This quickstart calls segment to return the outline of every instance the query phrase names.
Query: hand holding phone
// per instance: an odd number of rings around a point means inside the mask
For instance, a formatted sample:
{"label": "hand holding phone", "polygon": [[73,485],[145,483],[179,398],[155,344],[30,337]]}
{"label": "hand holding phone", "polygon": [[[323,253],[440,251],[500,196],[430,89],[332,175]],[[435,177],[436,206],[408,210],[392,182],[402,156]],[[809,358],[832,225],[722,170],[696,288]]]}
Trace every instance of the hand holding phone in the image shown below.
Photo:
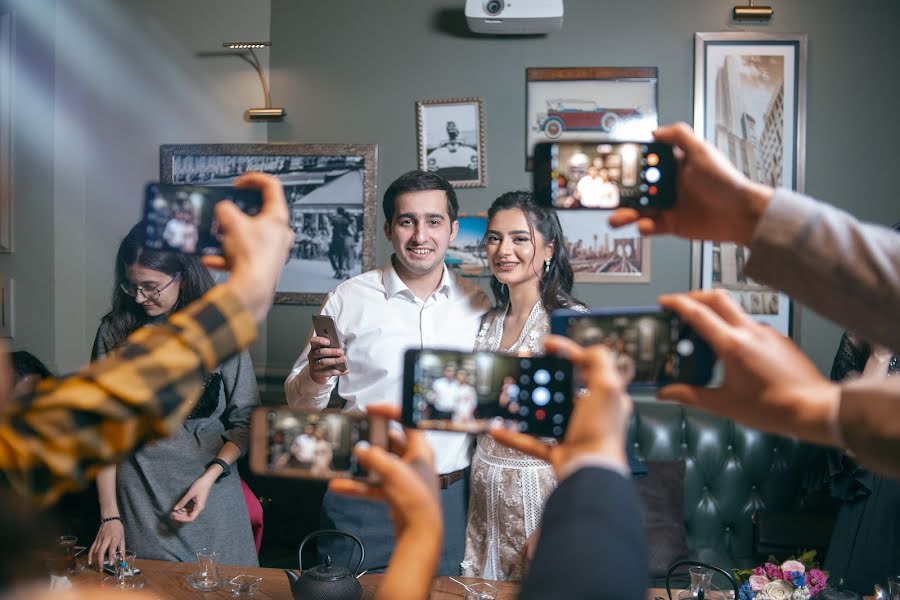
{"label": "hand holding phone", "polygon": [[538,203],[558,209],[596,209],[609,210],[623,207],[641,209],[670,209],[675,203],[677,165],[671,145],[655,142],[573,141],[569,142],[541,143],[535,147],[533,176],[535,198]]}
{"label": "hand holding phone", "polygon": [[350,478],[371,481],[370,475],[358,462],[352,451],[359,444],[386,448],[388,440],[387,421],[383,418],[327,412],[311,412],[280,408],[262,407],[254,410],[251,419],[251,436],[250,467],[256,473],[262,475],[314,479]]}
{"label": "hand holding phone", "polygon": [[310,351],[308,355],[309,368],[312,379],[318,383],[323,384],[331,377],[347,374],[346,358],[341,345],[334,318],[327,315],[314,315],[312,318],[315,334],[310,341]]}

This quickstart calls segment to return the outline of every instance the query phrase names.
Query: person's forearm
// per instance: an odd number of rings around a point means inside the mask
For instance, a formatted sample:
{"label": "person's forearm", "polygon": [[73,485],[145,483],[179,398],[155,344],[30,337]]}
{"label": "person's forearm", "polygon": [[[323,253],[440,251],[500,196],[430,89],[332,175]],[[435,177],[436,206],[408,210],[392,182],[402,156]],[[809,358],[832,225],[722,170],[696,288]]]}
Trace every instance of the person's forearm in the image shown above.
{"label": "person's forearm", "polygon": [[285,393],[288,405],[294,408],[313,410],[320,410],[325,408],[328,404],[332,390],[336,384],[334,377],[324,384],[320,384],[312,379],[309,369],[309,364],[306,358],[309,351],[308,346],[299,360],[296,362],[292,371],[285,382]]}
{"label": "person's forearm", "polygon": [[117,468],[115,464],[102,469],[97,475],[97,488],[101,520],[111,517],[121,516],[117,502],[116,486]]}
{"label": "person's forearm", "polygon": [[398,540],[381,584],[376,595],[376,600],[415,600],[428,599],[439,561],[443,535],[439,520],[438,525],[422,528],[416,532],[405,532]]}
{"label": "person's forearm", "polygon": [[861,465],[890,477],[900,477],[900,420],[897,416],[900,405],[900,378],[892,377],[887,379],[877,380],[860,379],[844,384],[842,388],[839,421],[840,431],[847,449],[852,450]]}

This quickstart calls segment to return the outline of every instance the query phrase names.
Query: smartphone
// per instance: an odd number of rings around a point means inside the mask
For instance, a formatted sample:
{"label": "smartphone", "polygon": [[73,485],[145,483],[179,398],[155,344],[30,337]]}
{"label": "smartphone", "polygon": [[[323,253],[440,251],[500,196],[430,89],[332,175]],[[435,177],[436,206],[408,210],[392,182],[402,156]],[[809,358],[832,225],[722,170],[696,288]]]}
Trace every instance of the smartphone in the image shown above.
{"label": "smartphone", "polygon": [[144,219],[146,226],[145,246],[154,250],[173,251],[189,254],[212,255],[221,255],[221,239],[218,223],[214,216],[214,204],[226,199],[231,200],[244,212],[250,215],[256,215],[262,207],[262,193],[256,189],[239,189],[231,187],[211,187],[150,183],[145,188]]}
{"label": "smartphone", "polygon": [[371,475],[359,465],[352,453],[355,446],[362,443],[386,448],[388,443],[388,424],[384,418],[328,412],[308,412],[284,408],[261,407],[254,410],[251,417],[251,431],[250,466],[252,471],[258,475],[326,480],[338,477],[345,477],[368,481],[372,480]]}
{"label": "smartphone", "polygon": [[404,359],[402,422],[409,427],[476,433],[484,431],[493,425],[506,427],[533,435],[560,438],[564,435],[572,410],[572,364],[568,361],[554,356],[521,357],[489,352],[464,352],[449,350],[423,349],[406,351]]}
{"label": "smartphone", "polygon": [[329,339],[330,343],[329,348],[341,348],[340,342],[336,328],[335,322],[333,317],[326,315],[313,315],[312,320],[316,336]]}
{"label": "smartphone", "polygon": [[573,141],[565,142],[538,143],[534,149],[533,188],[536,202],[557,209],[600,209],[607,210],[622,207],[641,209],[667,209],[674,205],[676,197],[676,164],[672,146],[663,143],[602,141],[598,142]]}
{"label": "smartphone", "polygon": [[677,382],[695,385],[707,385],[711,379],[716,358],[710,346],[675,314],[656,307],[641,308],[593,309],[586,313],[569,309],[555,310],[551,316],[551,333],[568,337],[582,345],[604,344],[616,352],[617,367],[629,383],[630,389],[651,388]]}

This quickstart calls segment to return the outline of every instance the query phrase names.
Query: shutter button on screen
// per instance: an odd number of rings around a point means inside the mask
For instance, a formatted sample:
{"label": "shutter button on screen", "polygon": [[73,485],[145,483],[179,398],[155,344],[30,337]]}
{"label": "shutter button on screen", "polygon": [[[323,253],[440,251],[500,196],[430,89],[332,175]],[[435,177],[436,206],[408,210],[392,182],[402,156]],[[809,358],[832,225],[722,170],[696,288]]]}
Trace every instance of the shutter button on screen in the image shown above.
{"label": "shutter button on screen", "polygon": [[676,350],[680,356],[691,356],[694,351],[694,345],[692,341],[688,339],[682,339],[677,342],[676,346]]}

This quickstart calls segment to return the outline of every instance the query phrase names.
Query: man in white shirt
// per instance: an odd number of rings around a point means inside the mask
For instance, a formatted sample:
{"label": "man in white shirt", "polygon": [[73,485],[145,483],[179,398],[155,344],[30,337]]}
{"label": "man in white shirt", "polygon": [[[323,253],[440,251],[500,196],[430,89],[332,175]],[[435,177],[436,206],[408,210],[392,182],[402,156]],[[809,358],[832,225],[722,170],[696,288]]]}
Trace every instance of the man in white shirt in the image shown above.
{"label": "man in white shirt", "polygon": [[[394,253],[386,265],[345,281],[329,294],[320,313],[334,317],[342,348],[329,348],[327,339],[312,335],[284,385],[288,403],[295,408],[324,409],[335,386],[345,402],[344,412],[361,414],[369,404],[402,402],[403,353],[408,349],[429,347],[472,351],[482,315],[491,307],[488,297],[478,286],[451,273],[444,265],[444,254],[458,232],[458,203],[452,185],[436,173],[412,170],[392,183],[384,194],[385,236],[391,241]],[[435,452],[436,468],[441,477],[441,494],[446,532],[439,573],[443,575],[459,574],[459,564],[463,556],[466,521],[466,495],[465,476],[470,460],[471,437],[462,433],[427,432]],[[389,516],[383,504],[327,493],[323,501],[322,526],[358,535],[366,546],[366,559],[362,569],[384,567],[394,546],[393,532]],[[320,539],[320,554],[330,554],[337,564],[349,564],[352,548],[339,538]]]}
{"label": "man in white shirt", "polygon": [[457,392],[458,385],[456,379],[456,368],[451,364],[444,366],[443,376],[435,380],[432,385],[433,398],[432,407],[432,411],[428,418],[432,419],[449,419],[453,415],[456,408]]}
{"label": "man in white shirt", "polygon": [[576,188],[576,197],[583,207],[594,208],[617,208],[619,204],[619,194],[617,186],[609,180],[608,170],[591,166],[588,170],[588,174],[580,179]]}

